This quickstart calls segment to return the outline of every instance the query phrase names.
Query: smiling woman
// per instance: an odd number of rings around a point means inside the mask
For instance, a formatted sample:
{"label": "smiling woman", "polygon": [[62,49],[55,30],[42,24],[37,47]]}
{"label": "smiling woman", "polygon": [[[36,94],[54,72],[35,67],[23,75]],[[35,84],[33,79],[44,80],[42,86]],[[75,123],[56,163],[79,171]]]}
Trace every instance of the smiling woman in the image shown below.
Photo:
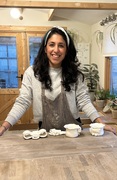
{"label": "smiling woman", "polygon": [[[63,27],[63,24],[68,29],[72,27],[74,28],[78,27],[78,32],[82,32],[84,36],[84,33],[88,37],[92,37],[90,33],[93,26],[91,26],[92,22],[97,23],[101,19],[107,15],[107,13],[113,12],[111,11],[117,8],[117,3],[94,3],[84,2],[84,3],[79,1],[79,3],[67,1],[68,2],[47,1],[49,2],[43,1],[25,1],[21,0],[17,1],[12,1],[8,0],[7,3],[4,1],[0,2],[1,12],[5,11],[1,9],[7,8],[6,9],[3,17],[3,15],[0,16],[0,32],[4,32],[4,35],[6,35],[6,32],[15,32],[17,35],[17,47],[18,53],[17,51],[18,57],[17,55],[18,61],[18,77],[21,77],[23,74],[25,69],[29,66],[29,62],[33,63],[33,58],[28,55],[35,51],[34,58],[41,40],[38,44],[35,39],[34,47],[29,48],[29,38],[39,37],[41,39],[44,33],[52,26],[59,25]],[[24,8],[24,17],[23,21],[18,20],[20,19],[15,20],[10,17],[8,12],[10,8],[15,6],[19,7]],[[4,105],[0,112],[3,112],[1,120],[5,120],[5,113],[7,113],[14,101],[10,100],[9,106],[8,103],[8,99],[4,101],[2,95],[1,101]],[[101,66],[99,65],[99,71],[103,70],[103,61],[100,56],[99,52],[97,51],[93,51],[97,57],[91,55],[91,61],[96,59],[100,64],[101,61]],[[32,117],[30,114],[21,120],[22,123],[28,123],[32,122]],[[4,98],[6,92],[10,92],[12,91],[2,89],[2,93],[4,93]],[[82,43],[88,42],[86,41],[91,42],[90,39],[83,38],[86,40]],[[19,86],[20,88],[21,82],[20,78],[18,78]],[[61,55],[57,52],[56,59]],[[41,8],[41,13],[38,14],[39,8]],[[96,14],[98,14],[98,19],[96,18]],[[90,17],[90,23],[87,17]],[[103,75],[100,75],[102,78],[103,80]],[[43,10],[44,7],[47,10]],[[48,12],[50,13],[48,18]],[[14,88],[12,92],[14,94]],[[83,19],[76,19],[81,18]],[[5,110],[5,112],[2,111]]]}
{"label": "smiling woman", "polygon": [[[34,120],[38,125],[40,129],[45,129],[48,133],[52,128],[56,129],[65,130],[65,124],[76,124],[82,127],[82,123],[80,117],[79,110],[82,110],[91,120],[93,122],[103,123],[99,113],[97,111],[91,102],[90,97],[88,93],[88,89],[84,81],[84,76],[79,68],[80,64],[77,58],[76,53],[77,52],[75,46],[71,37],[62,27],[54,27],[47,31],[42,40],[41,45],[39,49],[36,57],[34,60],[33,66],[29,66],[24,73],[22,84],[20,89],[20,93],[15,102],[12,108],[5,119],[0,128],[0,135],[3,135],[4,132],[16,123],[33,104],[33,110]],[[110,132],[116,133],[114,129],[110,126],[105,125],[105,130],[112,131]]]}

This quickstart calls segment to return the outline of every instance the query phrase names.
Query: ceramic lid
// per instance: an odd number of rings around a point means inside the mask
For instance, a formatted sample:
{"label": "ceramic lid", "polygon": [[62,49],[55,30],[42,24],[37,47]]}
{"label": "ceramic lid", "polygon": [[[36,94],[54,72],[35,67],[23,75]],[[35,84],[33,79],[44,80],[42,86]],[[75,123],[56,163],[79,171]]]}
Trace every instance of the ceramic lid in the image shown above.
{"label": "ceramic lid", "polygon": [[68,124],[64,125],[64,128],[69,129],[78,129],[82,128],[78,125],[74,124]]}
{"label": "ceramic lid", "polygon": [[96,129],[101,128],[102,128],[106,125],[105,124],[99,123],[92,123],[91,122],[90,127],[94,128],[98,128]]}

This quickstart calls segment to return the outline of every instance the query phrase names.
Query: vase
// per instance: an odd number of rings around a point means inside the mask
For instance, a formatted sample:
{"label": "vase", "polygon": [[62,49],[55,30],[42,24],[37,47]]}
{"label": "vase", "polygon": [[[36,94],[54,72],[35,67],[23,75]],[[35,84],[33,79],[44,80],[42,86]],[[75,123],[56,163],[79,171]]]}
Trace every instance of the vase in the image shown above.
{"label": "vase", "polygon": [[97,107],[102,109],[103,107],[104,109],[105,104],[105,100],[96,100],[96,105]]}
{"label": "vase", "polygon": [[64,126],[65,130],[66,128],[66,136],[69,137],[76,137],[80,135],[81,131],[81,127],[79,125],[73,124],[67,124],[65,125]]}
{"label": "vase", "polygon": [[111,109],[112,114],[112,118],[115,119],[117,119],[117,110]]}
{"label": "vase", "polygon": [[89,94],[91,101],[94,102],[95,98],[95,92],[91,91],[90,90]]}

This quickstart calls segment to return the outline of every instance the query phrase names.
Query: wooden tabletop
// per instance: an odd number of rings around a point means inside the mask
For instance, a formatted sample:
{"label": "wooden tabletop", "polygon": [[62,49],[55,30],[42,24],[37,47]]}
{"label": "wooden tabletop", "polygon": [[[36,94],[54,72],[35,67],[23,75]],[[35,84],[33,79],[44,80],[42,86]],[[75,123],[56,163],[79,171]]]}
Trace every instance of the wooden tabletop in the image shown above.
{"label": "wooden tabletop", "polygon": [[76,138],[69,138],[64,135],[58,136],[49,136],[45,138],[41,138],[37,140],[29,139],[31,140],[24,140],[22,134],[23,131],[9,131],[4,134],[0,139],[0,180],[116,180],[117,178],[117,136],[111,133],[106,131],[103,136],[96,137],[91,135],[88,128],[85,128],[82,132],[80,136]]}

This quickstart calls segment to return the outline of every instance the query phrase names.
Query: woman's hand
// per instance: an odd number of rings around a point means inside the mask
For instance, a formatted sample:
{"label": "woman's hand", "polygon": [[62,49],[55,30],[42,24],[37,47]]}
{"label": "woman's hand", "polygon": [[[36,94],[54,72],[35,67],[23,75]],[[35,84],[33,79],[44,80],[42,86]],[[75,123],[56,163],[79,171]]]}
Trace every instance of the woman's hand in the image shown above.
{"label": "woman's hand", "polygon": [[5,130],[4,126],[0,126],[0,136],[4,135],[2,134],[7,130]]}
{"label": "woman's hand", "polygon": [[116,135],[117,135],[116,128],[113,127],[109,125],[105,124],[104,130],[110,131],[111,132],[115,134]]}
{"label": "woman's hand", "polygon": [[0,136],[2,136],[6,130],[7,131],[11,126],[11,124],[9,122],[5,121],[4,122],[0,127]]}
{"label": "woman's hand", "polygon": [[105,124],[104,130],[109,131],[115,134],[116,135],[117,135],[116,128],[113,127],[104,123],[101,118],[97,118],[95,121],[95,122]]}

